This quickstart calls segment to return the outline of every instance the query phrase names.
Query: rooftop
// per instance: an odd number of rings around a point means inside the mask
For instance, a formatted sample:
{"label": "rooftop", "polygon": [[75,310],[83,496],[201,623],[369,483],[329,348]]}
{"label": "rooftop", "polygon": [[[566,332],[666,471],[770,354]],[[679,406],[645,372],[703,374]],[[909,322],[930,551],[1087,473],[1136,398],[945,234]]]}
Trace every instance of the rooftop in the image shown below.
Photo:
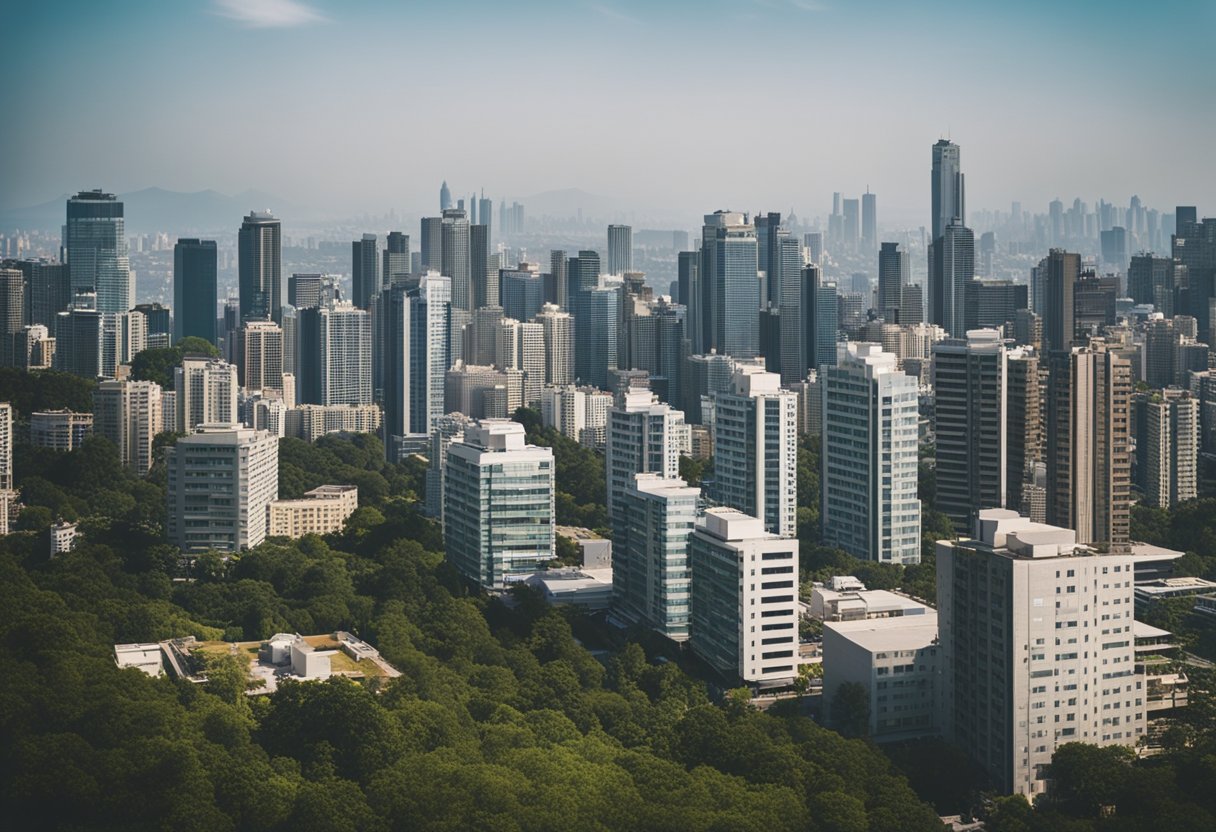
{"label": "rooftop", "polygon": [[842,635],[852,642],[872,652],[891,650],[910,650],[922,648],[935,641],[938,634],[938,619],[936,611],[928,611],[923,615],[910,619],[904,617],[837,622],[825,622],[824,627]]}

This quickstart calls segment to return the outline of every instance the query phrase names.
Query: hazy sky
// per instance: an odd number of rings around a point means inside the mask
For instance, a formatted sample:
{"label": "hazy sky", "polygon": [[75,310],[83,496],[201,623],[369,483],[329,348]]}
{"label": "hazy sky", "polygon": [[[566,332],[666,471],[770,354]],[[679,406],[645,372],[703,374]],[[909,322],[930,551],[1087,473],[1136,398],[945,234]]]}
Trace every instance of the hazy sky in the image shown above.
{"label": "hazy sky", "polygon": [[410,4],[361,0],[139,0],[77,2],[0,3],[3,128],[0,133],[0,208],[33,204],[79,188],[267,191],[297,205],[345,212],[433,209],[442,178],[460,195],[481,187],[497,199],[571,187],[628,201],[640,211],[687,212],[691,227],[701,213],[722,207],[823,213],[834,191],[879,193],[880,222],[928,223],[930,144],[947,133],[961,146],[970,210],[1021,200],[1027,209],[1044,210],[1051,197],[1126,200],[1135,192],[1151,207],[1191,203],[1216,214],[1216,85],[1211,38],[1216,26],[1213,0],[890,2],[846,0],[549,1],[471,0]]}

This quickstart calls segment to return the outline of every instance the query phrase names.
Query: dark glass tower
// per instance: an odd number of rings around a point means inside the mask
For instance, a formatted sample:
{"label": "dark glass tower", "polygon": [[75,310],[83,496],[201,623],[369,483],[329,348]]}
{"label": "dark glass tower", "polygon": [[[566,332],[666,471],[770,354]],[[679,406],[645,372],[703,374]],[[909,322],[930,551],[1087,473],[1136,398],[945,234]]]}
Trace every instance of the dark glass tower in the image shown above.
{"label": "dark glass tower", "polygon": [[217,247],[215,241],[192,238],[182,238],[177,241],[174,249],[173,342],[178,341],[185,337],[199,337],[217,345]]}
{"label": "dark glass tower", "polygon": [[242,321],[253,319],[270,319],[281,323],[282,293],[281,264],[281,222],[269,213],[253,211],[245,218],[238,233],[238,249],[240,316]]}
{"label": "dark glass tower", "polygon": [[73,291],[96,291],[99,312],[126,312],[134,303],[124,225],[124,206],[114,195],[97,190],[79,193],[67,201],[66,247]]}

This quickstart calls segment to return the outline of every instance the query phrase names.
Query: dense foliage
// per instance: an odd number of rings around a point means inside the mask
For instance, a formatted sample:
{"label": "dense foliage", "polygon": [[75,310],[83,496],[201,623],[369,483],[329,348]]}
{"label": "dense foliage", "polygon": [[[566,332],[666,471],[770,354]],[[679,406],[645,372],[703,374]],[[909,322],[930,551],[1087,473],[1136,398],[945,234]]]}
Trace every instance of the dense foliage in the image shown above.
{"label": "dense foliage", "polygon": [[[438,529],[412,506],[419,472],[383,463],[374,438],[330,438],[309,449],[284,441],[283,489],[291,494],[342,476],[367,488],[362,507],[342,535],[267,543],[236,559],[213,558],[192,582],[173,582],[176,559],[161,542],[163,484],[124,475],[103,439],[55,460],[19,453],[17,478],[26,484],[44,480],[45,502],[96,518],[78,550],[49,560],[44,535],[19,531],[0,541],[0,808],[16,828],[229,829],[415,829],[926,830],[938,828],[934,815],[876,750],[797,717],[764,715],[738,703],[710,704],[705,687],[671,663],[651,664],[638,644],[618,644],[598,661],[574,639],[587,622],[548,608],[524,592],[510,606],[469,592],[441,558]],[[201,687],[114,667],[112,644],[193,634],[201,638],[262,639],[279,630],[324,632],[347,628],[374,642],[404,676],[389,683],[286,683],[274,695],[249,699],[233,663],[217,659]],[[131,501],[99,497],[105,489]]]}
{"label": "dense foliage", "polygon": [[15,411],[14,417],[19,421],[27,421],[32,412],[66,408],[78,412],[92,412],[92,397],[96,382],[68,373],[51,370],[27,372],[13,367],[0,367],[0,402],[10,403]]}
{"label": "dense foliage", "polygon": [[515,413],[515,419],[523,423],[527,432],[527,441],[531,444],[553,448],[554,453],[557,485],[555,496],[556,524],[587,528],[607,534],[606,479],[603,456],[590,448],[585,447],[554,429],[542,427],[540,413],[534,409],[522,408]]}
{"label": "dense foliage", "polygon": [[214,345],[205,339],[193,336],[187,336],[171,347],[148,349],[142,351],[135,356],[131,363],[131,377],[135,380],[147,380],[156,382],[166,389],[172,389],[174,383],[173,374],[175,368],[181,365],[183,355],[202,355],[210,357],[219,357],[220,353]]}

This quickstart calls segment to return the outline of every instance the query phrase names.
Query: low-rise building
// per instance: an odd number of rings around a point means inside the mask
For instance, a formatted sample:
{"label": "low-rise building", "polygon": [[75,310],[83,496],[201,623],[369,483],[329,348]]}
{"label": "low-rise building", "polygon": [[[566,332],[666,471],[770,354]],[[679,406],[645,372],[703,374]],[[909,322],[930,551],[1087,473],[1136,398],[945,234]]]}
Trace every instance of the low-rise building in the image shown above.
{"label": "low-rise building", "polygon": [[375,433],[381,428],[382,412],[378,405],[370,404],[349,405],[345,404],[328,405],[304,404],[288,409],[285,414],[285,435],[303,440],[310,443],[329,433],[339,432],[352,433]]}
{"label": "low-rise building", "polygon": [[53,557],[58,554],[66,553],[74,549],[78,535],[78,524],[63,521],[52,524],[49,531],[50,541],[50,556]]}
{"label": "low-rise building", "polygon": [[612,568],[567,567],[536,572],[525,579],[525,583],[541,592],[546,602],[552,605],[567,604],[593,610],[607,609],[611,605],[613,593]]}
{"label": "low-rise building", "polygon": [[268,536],[298,538],[308,534],[323,535],[341,531],[346,521],[358,508],[358,488],[353,485],[322,485],[304,494],[303,498],[272,501],[269,506]]}
{"label": "low-rise building", "polygon": [[164,674],[162,651],[160,643],[132,643],[130,644],[117,644],[114,648],[116,664],[121,668],[136,668],[150,676],[156,677]]}
{"label": "low-rise building", "polygon": [[1136,583],[1134,591],[1135,607],[1138,612],[1144,611],[1157,602],[1165,599],[1195,597],[1216,592],[1216,583],[1202,578],[1188,576],[1155,579]]}
{"label": "low-rise building", "polygon": [[837,717],[831,713],[834,698],[842,685],[852,682],[861,685],[867,693],[869,706],[869,735],[877,741],[901,740],[937,733],[940,721],[938,712],[941,674],[937,613],[926,609],[913,620],[890,618],[826,622],[823,631],[824,700],[830,722]]}

